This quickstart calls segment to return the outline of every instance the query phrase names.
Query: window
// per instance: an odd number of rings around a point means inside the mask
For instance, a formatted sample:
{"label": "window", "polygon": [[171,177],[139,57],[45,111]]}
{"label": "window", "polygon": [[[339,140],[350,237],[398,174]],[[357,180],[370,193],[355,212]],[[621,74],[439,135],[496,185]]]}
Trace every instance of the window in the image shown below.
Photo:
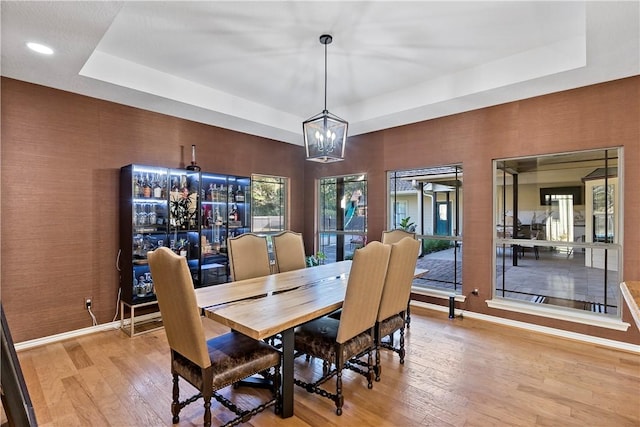
{"label": "window", "polygon": [[318,247],[318,251],[324,255],[326,262],[334,262],[353,258],[353,252],[366,244],[367,218],[367,180],[365,174],[326,178],[319,180]]}
{"label": "window", "polygon": [[287,229],[288,228],[287,211],[287,201],[288,179],[280,177],[259,175],[253,175],[251,185],[252,199],[252,214],[251,218],[252,224],[252,232],[261,235],[266,235],[267,239],[271,262],[274,263],[275,257],[272,250],[271,236]]}
{"label": "window", "polygon": [[408,217],[408,205],[407,201],[396,201],[395,204],[394,215],[394,219],[393,224],[401,224],[401,223],[403,219]]}
{"label": "window", "polygon": [[285,230],[287,226],[286,212],[287,212],[287,178],[258,175],[253,175],[251,184],[252,194],[251,198],[252,202],[252,231],[256,233],[267,234],[273,234]]}
{"label": "window", "polygon": [[619,241],[620,187],[622,183],[618,174],[622,149],[607,149],[541,156],[496,160],[494,197],[495,215],[495,298],[513,300],[527,304],[590,312],[620,317],[618,284],[621,277],[622,246]]}
{"label": "window", "polygon": [[458,293],[462,293],[462,203],[463,199],[462,182],[462,165],[454,165],[388,172],[389,198],[388,229],[404,228],[415,232],[422,244],[418,267],[428,269],[429,273],[423,277],[414,280],[414,288],[432,289]]}

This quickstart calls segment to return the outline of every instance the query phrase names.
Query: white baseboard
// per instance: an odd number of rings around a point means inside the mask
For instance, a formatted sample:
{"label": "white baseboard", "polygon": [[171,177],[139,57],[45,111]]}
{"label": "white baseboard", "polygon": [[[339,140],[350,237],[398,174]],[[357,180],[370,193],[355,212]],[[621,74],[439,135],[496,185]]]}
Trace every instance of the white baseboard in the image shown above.
{"label": "white baseboard", "polygon": [[[21,342],[14,345],[16,351],[24,350],[61,341],[72,338],[95,333],[104,331],[121,329],[121,320],[111,322],[85,328],[70,331],[58,334]],[[158,317],[158,313],[151,313],[135,317],[136,322],[143,322]],[[128,326],[132,321],[128,318],[124,320],[123,325]]]}
{"label": "white baseboard", "polygon": [[[636,345],[628,343],[591,336],[553,328],[503,318],[470,311],[455,309],[456,316],[462,315],[466,317],[519,328],[559,337],[610,347],[616,349],[640,354],[640,345]],[[16,351],[24,350],[39,346],[53,343],[68,339],[98,332],[117,329],[120,329],[120,321],[114,321],[108,323],[26,341],[15,344]],[[417,301],[411,301],[411,307],[421,308],[435,311],[448,312],[448,307]],[[157,317],[157,313],[152,313],[135,318],[143,321]],[[124,319],[124,325],[130,325],[130,319]]]}
{"label": "white baseboard", "polygon": [[[580,341],[587,343],[604,346],[624,351],[640,354],[640,345],[636,345],[624,342],[617,341],[569,331],[507,319],[475,312],[456,309],[454,314],[458,316],[486,321],[507,326],[515,327],[558,337]],[[448,313],[448,307],[439,305],[412,300],[410,306],[420,308]]]}

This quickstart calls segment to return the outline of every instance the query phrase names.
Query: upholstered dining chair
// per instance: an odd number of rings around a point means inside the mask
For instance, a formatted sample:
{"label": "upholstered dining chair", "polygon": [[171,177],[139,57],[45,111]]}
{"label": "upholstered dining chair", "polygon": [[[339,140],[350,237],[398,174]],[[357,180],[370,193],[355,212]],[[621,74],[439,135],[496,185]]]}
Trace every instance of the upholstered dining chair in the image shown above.
{"label": "upholstered dining chair", "polygon": [[306,268],[306,259],[302,234],[288,230],[272,236],[272,242],[276,263],[277,272],[283,272]]}
{"label": "upholstered dining chair", "polygon": [[[387,230],[383,231],[381,242],[387,244],[391,244],[396,243],[407,237],[411,237],[412,239],[416,239],[416,233],[407,231],[402,229],[396,229],[392,230]],[[410,313],[410,301],[408,298],[405,320],[406,327],[410,327],[411,318]],[[418,255],[420,248],[418,245],[418,249],[416,251]]]}
{"label": "upholstered dining chair", "polygon": [[[262,411],[270,406],[275,405],[276,414],[279,410],[279,393],[281,357],[279,352],[267,344],[233,331],[206,341],[198,308],[190,272],[185,258],[174,253],[166,247],[161,247],[148,254],[149,267],[153,276],[155,289],[165,331],[171,351],[171,372],[173,376],[173,398],[171,408],[173,424],[178,423],[180,410],[200,397],[204,399],[204,425],[208,427],[211,423],[211,397],[213,397],[237,416],[226,425],[233,425],[247,421],[254,414]],[[256,373],[266,374],[273,380],[272,395],[270,399],[250,409],[242,409],[217,391],[223,388],[234,384]],[[178,382],[181,377],[198,390],[198,394],[181,402]]]}
{"label": "upholstered dining chair", "polygon": [[[345,298],[340,319],[325,316],[302,325],[295,329],[294,338],[294,345],[297,354],[306,354],[324,361],[322,377],[311,383],[295,378],[295,384],[334,401],[337,415],[341,415],[344,401],[343,393],[342,374],[344,368],[352,369],[367,378],[369,388],[373,388],[374,368],[372,354],[375,348],[374,329],[391,250],[391,246],[376,242],[372,242],[355,252],[349,275]],[[332,393],[319,386],[335,376],[336,380],[336,392]],[[360,359],[364,356],[368,357],[366,363]],[[361,369],[358,365],[363,365],[367,370]]]}
{"label": "upholstered dining chair", "polygon": [[257,235],[252,233],[246,233],[233,237],[227,239],[227,243],[230,272],[232,280],[235,281],[258,277],[262,277],[271,274],[271,270],[266,237]]}
{"label": "upholstered dining chair", "polygon": [[[404,365],[405,349],[404,331],[405,323],[405,313],[408,307],[407,303],[409,299],[417,260],[417,254],[419,247],[419,243],[415,238],[406,237],[396,243],[392,244],[391,253],[375,327],[376,357],[375,369],[376,381],[380,380],[381,367],[380,360],[380,348],[385,348],[396,352],[400,358],[400,363]],[[399,331],[399,345],[395,347],[395,331]],[[390,337],[390,342],[382,341],[384,337]]]}

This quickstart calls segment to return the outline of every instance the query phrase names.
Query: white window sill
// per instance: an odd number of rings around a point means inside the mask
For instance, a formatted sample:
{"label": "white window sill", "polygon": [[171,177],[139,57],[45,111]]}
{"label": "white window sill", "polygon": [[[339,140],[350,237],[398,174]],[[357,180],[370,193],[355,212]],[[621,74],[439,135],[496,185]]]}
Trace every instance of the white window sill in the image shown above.
{"label": "white window sill", "polygon": [[533,315],[593,326],[621,331],[627,331],[630,326],[629,323],[624,322],[620,319],[607,316],[574,310],[565,309],[548,305],[538,304],[533,304],[498,298],[491,300],[486,300],[487,305],[491,308],[514,312]]}
{"label": "white window sill", "polygon": [[445,300],[448,300],[450,296],[455,296],[455,302],[466,302],[466,295],[456,294],[451,291],[446,291],[413,286],[410,293],[421,295],[437,298]]}

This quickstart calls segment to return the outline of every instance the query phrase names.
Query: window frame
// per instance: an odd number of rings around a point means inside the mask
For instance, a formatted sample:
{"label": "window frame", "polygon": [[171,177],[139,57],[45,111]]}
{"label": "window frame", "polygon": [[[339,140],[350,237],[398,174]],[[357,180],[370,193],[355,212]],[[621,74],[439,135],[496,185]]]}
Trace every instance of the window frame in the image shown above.
{"label": "window frame", "polygon": [[[623,191],[624,180],[623,175],[624,153],[623,147],[607,147],[603,148],[559,153],[547,153],[529,156],[520,156],[493,160],[493,247],[492,298],[487,303],[489,307],[594,325],[621,330],[621,313],[622,297],[619,291],[613,302],[607,297],[610,291],[615,294],[620,279],[623,275]],[[536,162],[543,168],[545,163],[565,164],[559,161],[565,158],[565,163],[570,164],[577,169],[581,161],[588,165],[584,169],[598,168],[598,158],[588,163],[587,158],[596,156],[602,152],[604,167],[615,173],[616,194],[614,213],[616,227],[612,241],[604,242],[591,241],[587,238],[580,240],[580,236],[572,236],[570,232],[565,240],[553,239],[548,230],[543,231],[544,239],[535,241],[539,250],[554,251],[567,254],[567,259],[576,251],[584,251],[597,250],[616,258],[615,269],[604,254],[603,285],[603,312],[593,312],[572,307],[567,308],[559,304],[538,304],[534,302],[505,296],[505,292],[509,292],[505,285],[505,251],[512,251],[510,256],[517,260],[518,256],[512,252],[523,240],[517,239],[519,231],[511,235],[506,232],[507,227],[521,228],[520,221],[514,221],[509,226],[505,220],[507,211],[513,211],[518,220],[520,219],[519,206],[509,204],[505,192],[507,188],[505,175],[499,171],[508,169],[504,165],[520,162],[524,164]],[[555,182],[542,175],[544,170],[536,175],[537,181],[530,181],[523,176],[512,180],[512,186],[517,186],[515,193],[521,192],[519,179],[525,179],[526,185],[536,185],[549,188],[555,183],[561,194],[568,195],[566,178],[562,181]],[[577,209],[576,218],[587,217],[588,200],[587,183],[589,179],[588,175],[582,177],[585,194],[580,200],[584,205],[584,214]],[[608,276],[612,270],[617,272],[618,280],[610,284]],[[605,185],[610,185],[607,178],[611,176],[607,170],[604,176]],[[519,205],[520,195],[516,194],[511,197]],[[615,302],[615,313],[606,309]],[[549,208],[539,200],[540,205],[536,208]],[[570,222],[572,227],[581,227],[573,223],[573,217]],[[500,223],[504,228],[504,232],[500,233]],[[502,289],[500,289],[499,277],[501,277]],[[580,293],[574,293],[572,297],[577,297]],[[529,226],[533,229],[534,219]],[[534,210],[533,218],[538,215]],[[615,156],[608,156],[613,151]],[[561,171],[562,166],[555,166]],[[599,304],[596,300],[593,304]]]}

